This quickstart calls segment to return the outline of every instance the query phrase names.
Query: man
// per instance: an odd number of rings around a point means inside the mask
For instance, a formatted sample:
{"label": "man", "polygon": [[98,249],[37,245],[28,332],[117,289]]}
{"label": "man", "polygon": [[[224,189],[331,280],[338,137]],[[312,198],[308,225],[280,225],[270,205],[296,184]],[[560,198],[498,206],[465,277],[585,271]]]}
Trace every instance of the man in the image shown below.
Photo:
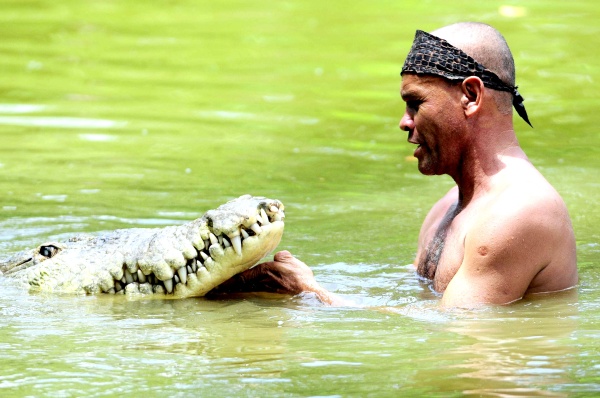
{"label": "man", "polygon": [[[435,291],[443,293],[441,304],[446,307],[470,307],[483,304],[506,304],[522,298],[526,294],[557,291],[571,288],[577,283],[576,250],[572,226],[565,204],[559,195],[529,161],[519,145],[513,129],[512,105],[528,124],[522,96],[516,91],[514,63],[511,53],[502,35],[490,26],[478,23],[458,23],[440,29],[429,34],[418,30],[402,70],[401,96],[406,103],[406,110],[400,122],[400,129],[408,133],[408,142],[417,145],[414,155],[418,160],[419,171],[426,175],[449,174],[457,184],[430,210],[421,228],[415,265],[418,274],[431,280]],[[244,289],[267,290],[285,293],[314,292],[323,303],[334,304],[339,300],[317,284],[310,269],[287,251],[275,254],[274,261],[262,264],[244,273],[230,282],[229,287],[245,284]]]}

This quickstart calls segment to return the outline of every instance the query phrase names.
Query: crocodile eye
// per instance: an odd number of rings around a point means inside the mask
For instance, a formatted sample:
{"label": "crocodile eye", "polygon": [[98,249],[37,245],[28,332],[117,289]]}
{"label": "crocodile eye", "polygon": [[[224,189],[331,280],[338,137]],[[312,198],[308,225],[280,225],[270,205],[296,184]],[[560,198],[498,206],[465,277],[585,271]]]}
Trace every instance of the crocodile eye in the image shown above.
{"label": "crocodile eye", "polygon": [[40,255],[41,255],[45,257],[50,258],[52,257],[58,253],[60,249],[57,247],[53,245],[48,245],[44,246],[41,246],[39,251]]}

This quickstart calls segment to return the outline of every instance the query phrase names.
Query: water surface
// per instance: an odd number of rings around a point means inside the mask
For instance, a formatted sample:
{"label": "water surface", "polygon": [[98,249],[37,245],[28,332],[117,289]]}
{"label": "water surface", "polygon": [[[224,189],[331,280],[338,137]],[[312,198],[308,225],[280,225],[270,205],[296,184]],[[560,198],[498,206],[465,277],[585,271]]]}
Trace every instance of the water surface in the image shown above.
{"label": "water surface", "polygon": [[[228,300],[136,300],[125,297],[75,297],[26,293],[0,281],[0,396],[105,396],[146,394],[152,396],[592,396],[600,392],[598,260],[600,248],[598,106],[598,5],[591,1],[468,2],[412,1],[218,1],[101,1],[4,1],[0,6],[0,137],[0,253],[7,253],[77,233],[129,227],[153,227],[185,222],[224,201],[248,193],[278,198],[286,204],[286,231],[281,244],[312,266],[319,281],[331,290],[361,305],[356,308],[326,308],[311,297],[239,297]],[[515,55],[518,82],[535,130],[516,119],[519,141],[531,159],[566,199],[577,236],[581,283],[573,293],[530,297],[510,306],[449,314],[437,308],[438,297],[411,270],[420,223],[432,204],[452,186],[449,178],[420,176],[405,134],[396,127],[404,107],[398,95],[400,68],[416,29],[430,30],[463,19],[491,23],[504,33]]]}

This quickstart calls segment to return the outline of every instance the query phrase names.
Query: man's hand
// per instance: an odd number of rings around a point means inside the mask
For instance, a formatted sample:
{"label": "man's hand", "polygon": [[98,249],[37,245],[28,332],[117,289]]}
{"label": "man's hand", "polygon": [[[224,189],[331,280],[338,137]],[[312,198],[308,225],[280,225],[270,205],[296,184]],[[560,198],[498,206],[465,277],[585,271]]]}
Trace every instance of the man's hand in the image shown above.
{"label": "man's hand", "polygon": [[233,277],[216,288],[212,291],[219,294],[228,293],[255,292],[266,292],[295,295],[304,292],[311,292],[316,294],[320,301],[326,304],[332,304],[336,301],[332,295],[324,289],[316,282],[312,270],[304,263],[296,258],[288,251],[281,251],[275,254],[273,261],[262,263]]}
{"label": "man's hand", "polygon": [[219,286],[219,291],[234,292],[256,292],[258,291],[296,295],[304,291],[309,291],[316,283],[313,273],[307,265],[294,257],[287,251],[282,251],[275,254],[273,261],[262,263],[233,277]]}

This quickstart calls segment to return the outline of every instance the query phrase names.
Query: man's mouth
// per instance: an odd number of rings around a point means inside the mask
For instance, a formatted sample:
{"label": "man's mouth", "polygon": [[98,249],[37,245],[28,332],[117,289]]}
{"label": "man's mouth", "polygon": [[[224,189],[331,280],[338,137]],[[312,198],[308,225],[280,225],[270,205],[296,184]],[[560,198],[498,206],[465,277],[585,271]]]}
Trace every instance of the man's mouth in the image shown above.
{"label": "man's mouth", "polygon": [[422,151],[422,144],[417,144],[417,146],[414,151],[413,156],[416,158],[418,158]]}

